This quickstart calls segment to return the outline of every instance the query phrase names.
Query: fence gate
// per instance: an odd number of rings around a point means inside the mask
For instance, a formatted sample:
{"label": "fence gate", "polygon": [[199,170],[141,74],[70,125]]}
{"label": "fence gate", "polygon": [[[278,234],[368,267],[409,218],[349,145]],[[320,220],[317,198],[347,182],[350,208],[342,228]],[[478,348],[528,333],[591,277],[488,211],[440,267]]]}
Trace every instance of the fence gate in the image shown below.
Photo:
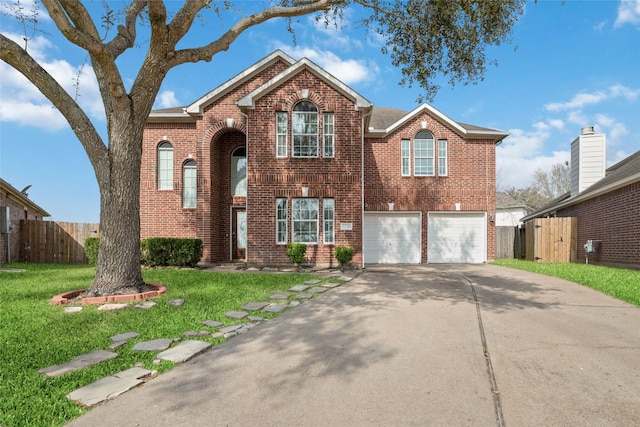
{"label": "fence gate", "polygon": [[525,223],[526,245],[526,259],[530,261],[543,262],[573,262],[577,261],[577,244],[578,218],[574,217],[558,217],[554,218],[536,218]]}

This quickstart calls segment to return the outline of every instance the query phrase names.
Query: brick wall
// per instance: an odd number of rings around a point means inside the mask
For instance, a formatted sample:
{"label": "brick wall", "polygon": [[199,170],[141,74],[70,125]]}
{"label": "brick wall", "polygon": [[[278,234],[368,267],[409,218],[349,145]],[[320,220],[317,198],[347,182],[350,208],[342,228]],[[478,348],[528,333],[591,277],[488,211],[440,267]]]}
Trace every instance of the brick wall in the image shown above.
{"label": "brick wall", "polygon": [[612,264],[622,264],[636,266],[640,266],[640,209],[640,183],[637,182],[558,211],[556,216],[573,216],[578,217],[578,259],[584,262],[585,258],[584,245],[587,240],[602,240],[599,252],[589,255],[589,262]]}

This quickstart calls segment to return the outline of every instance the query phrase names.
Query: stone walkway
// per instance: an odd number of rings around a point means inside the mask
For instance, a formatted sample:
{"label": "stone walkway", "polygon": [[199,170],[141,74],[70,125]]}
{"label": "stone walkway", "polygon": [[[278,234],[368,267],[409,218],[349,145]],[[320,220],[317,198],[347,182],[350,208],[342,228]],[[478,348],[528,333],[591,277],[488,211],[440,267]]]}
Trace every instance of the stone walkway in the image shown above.
{"label": "stone walkway", "polygon": [[[202,321],[201,325],[211,329],[185,331],[182,336],[188,338],[208,336],[214,338],[222,337],[228,339],[248,331],[266,319],[260,313],[279,313],[351,280],[351,276],[339,275],[336,282],[321,283],[321,280],[314,279],[292,287],[287,290],[271,294],[268,301],[251,301],[243,304],[240,310],[225,312],[225,318],[233,320],[247,320],[247,322],[225,326],[221,321],[206,319]],[[91,407],[120,395],[156,377],[157,371],[144,369],[140,366],[136,366],[80,388],[68,394],[68,398],[84,406]],[[158,364],[163,360],[179,363],[185,362],[211,348],[211,343],[191,339],[185,340],[181,337],[171,337],[137,342],[132,349],[136,351],[154,351],[158,353],[154,362]],[[109,347],[109,351],[100,349],[77,357],[69,362],[40,369],[39,374],[55,377],[78,370],[118,357],[116,350],[127,345],[129,341],[138,338],[140,334],[136,332],[125,332],[111,337],[112,343]],[[116,310],[128,308],[130,304],[103,304],[98,310]],[[157,303],[153,301],[144,301],[135,305],[136,309],[152,309]],[[171,299],[168,303],[173,306],[178,307],[185,303],[183,299]],[[65,307],[65,312],[72,313],[81,311],[83,307]]]}

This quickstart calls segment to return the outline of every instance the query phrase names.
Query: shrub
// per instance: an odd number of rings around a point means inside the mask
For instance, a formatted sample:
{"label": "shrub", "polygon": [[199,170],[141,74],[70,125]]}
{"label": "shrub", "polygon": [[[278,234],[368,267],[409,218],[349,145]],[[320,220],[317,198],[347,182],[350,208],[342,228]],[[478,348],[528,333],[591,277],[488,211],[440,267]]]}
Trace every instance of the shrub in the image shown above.
{"label": "shrub", "polygon": [[141,263],[148,266],[174,266],[183,267],[188,266],[192,267],[196,265],[202,256],[202,243],[201,239],[197,239],[161,238],[150,238],[141,240]]}
{"label": "shrub", "polygon": [[339,246],[334,249],[334,255],[340,264],[342,266],[346,265],[352,260],[354,253],[353,247]]}
{"label": "shrub", "polygon": [[305,244],[299,243],[289,243],[287,246],[287,255],[292,263],[297,265],[302,263],[307,248]]}
{"label": "shrub", "polygon": [[85,238],[84,247],[85,253],[89,264],[96,265],[98,257],[98,252],[99,238],[95,237],[91,237],[86,239]]}

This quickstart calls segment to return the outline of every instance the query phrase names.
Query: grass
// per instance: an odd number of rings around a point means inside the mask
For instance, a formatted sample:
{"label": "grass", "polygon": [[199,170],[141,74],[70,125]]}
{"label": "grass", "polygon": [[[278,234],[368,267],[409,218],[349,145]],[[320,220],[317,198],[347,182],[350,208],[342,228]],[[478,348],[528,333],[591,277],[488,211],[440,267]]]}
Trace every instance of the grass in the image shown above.
{"label": "grass", "polygon": [[494,264],[502,266],[534,272],[556,277],[584,285],[621,300],[640,307],[640,271],[577,263],[538,263],[530,261],[511,259],[497,259]]}
{"label": "grass", "polygon": [[[164,372],[174,365],[170,362],[153,365],[155,352],[133,352],[132,347],[136,342],[154,339],[180,337],[184,331],[209,329],[201,325],[202,320],[208,319],[221,321],[228,325],[242,321],[226,319],[224,313],[231,310],[239,310],[244,303],[250,301],[265,301],[272,292],[285,290],[315,276],[296,274],[254,274],[216,273],[193,270],[160,269],[143,271],[144,281],[166,285],[168,289],[167,295],[154,299],[159,305],[147,310],[130,309],[100,313],[95,306],[85,306],[80,313],[64,313],[64,306],[54,306],[49,303],[51,297],[62,292],[88,288],[96,269],[86,266],[73,266],[29,264],[25,273],[0,272],[0,416],[0,426],[51,426],[62,425],[88,411],[65,397],[68,393],[83,386],[141,363],[144,368]],[[80,355],[96,349],[107,349],[112,342],[111,336],[130,331],[138,332],[141,336],[115,351],[119,357],[54,379],[36,373],[39,369],[56,364],[65,363]],[[176,308],[169,305],[168,299],[185,298],[185,305]],[[224,338],[197,337],[214,345],[222,342]],[[24,268],[24,265],[12,264],[4,267]]]}

